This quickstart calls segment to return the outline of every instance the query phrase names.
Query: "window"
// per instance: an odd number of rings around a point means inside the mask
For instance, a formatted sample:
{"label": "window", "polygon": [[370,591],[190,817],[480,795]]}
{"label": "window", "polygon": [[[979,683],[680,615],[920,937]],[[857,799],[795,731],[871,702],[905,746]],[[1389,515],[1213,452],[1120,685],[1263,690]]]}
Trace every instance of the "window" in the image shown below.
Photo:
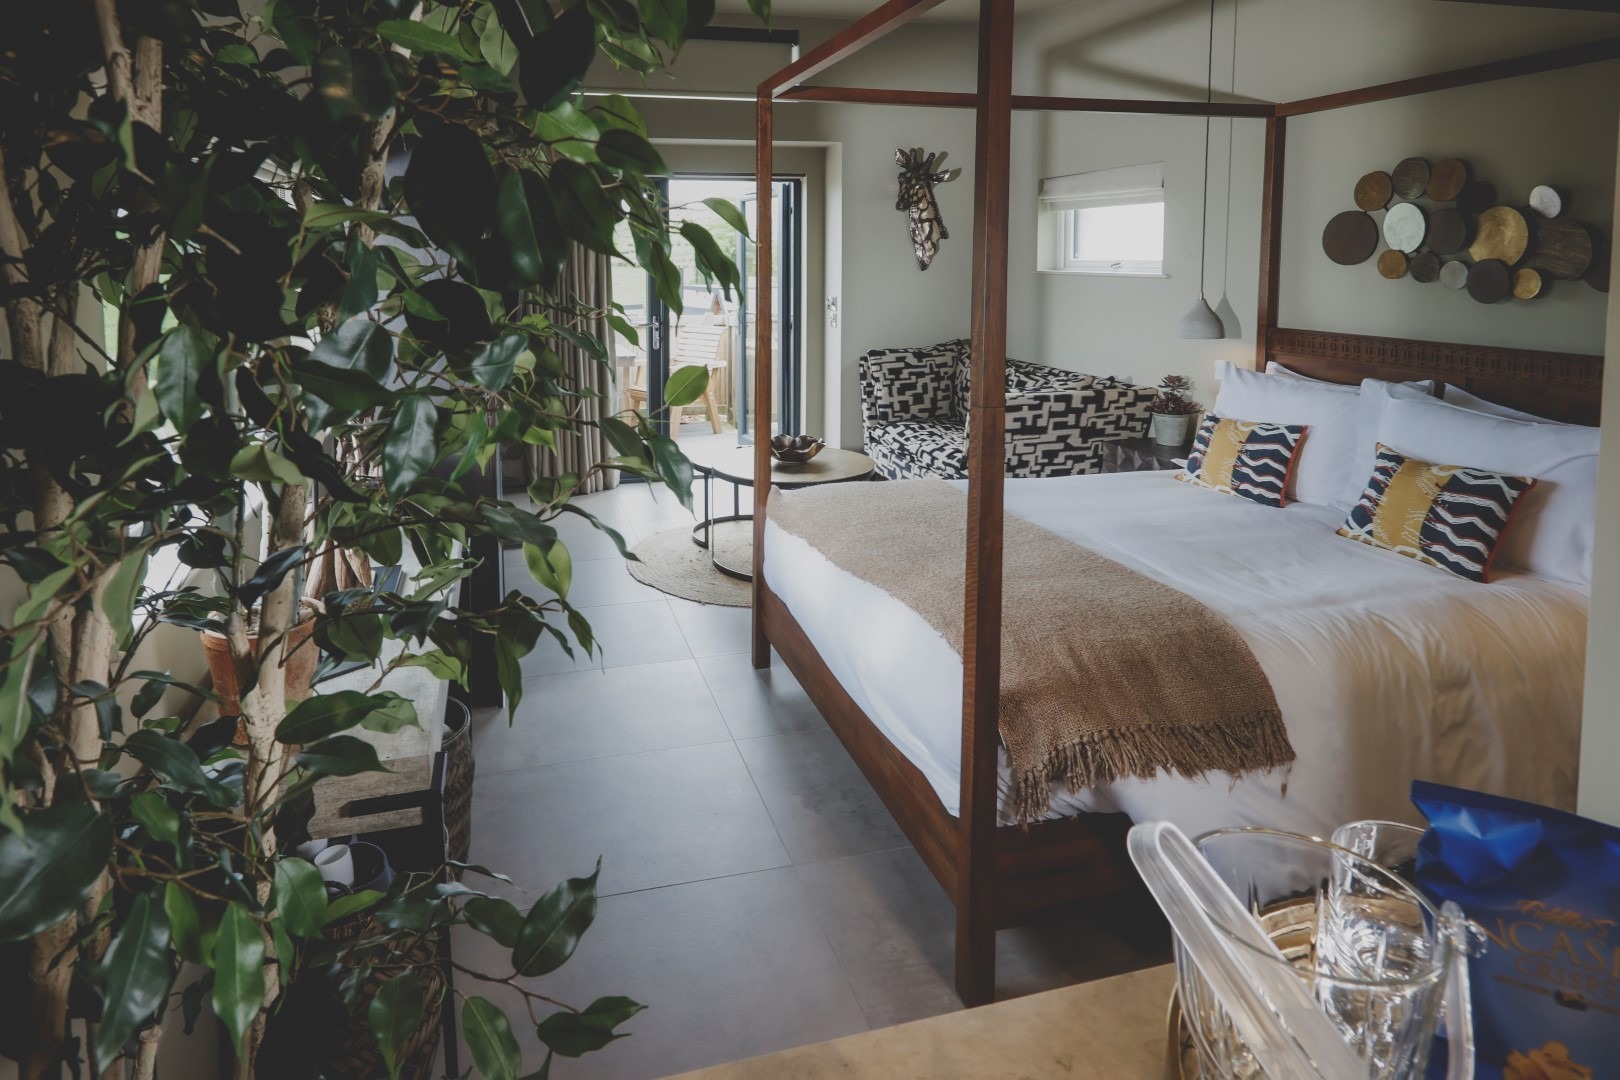
{"label": "window", "polygon": [[1041,187],[1042,244],[1039,269],[1127,276],[1163,276],[1164,208],[1162,162],[1045,179]]}

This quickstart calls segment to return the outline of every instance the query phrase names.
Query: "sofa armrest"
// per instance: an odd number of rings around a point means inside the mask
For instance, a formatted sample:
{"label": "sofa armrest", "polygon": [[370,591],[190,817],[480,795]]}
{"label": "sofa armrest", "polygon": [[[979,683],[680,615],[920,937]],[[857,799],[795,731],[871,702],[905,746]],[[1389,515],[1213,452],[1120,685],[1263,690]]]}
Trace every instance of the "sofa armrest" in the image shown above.
{"label": "sofa armrest", "polygon": [[1008,392],[1006,399],[1006,427],[1008,440],[1036,440],[1056,438],[1110,440],[1136,437],[1144,433],[1148,423],[1147,405],[1157,393],[1154,389],[1115,384],[1110,380],[1093,380],[1081,389],[1021,390]]}
{"label": "sofa armrest", "polygon": [[863,423],[868,427],[905,421],[934,421],[952,419],[949,378],[956,358],[957,342],[923,348],[874,350],[863,355],[858,363]]}

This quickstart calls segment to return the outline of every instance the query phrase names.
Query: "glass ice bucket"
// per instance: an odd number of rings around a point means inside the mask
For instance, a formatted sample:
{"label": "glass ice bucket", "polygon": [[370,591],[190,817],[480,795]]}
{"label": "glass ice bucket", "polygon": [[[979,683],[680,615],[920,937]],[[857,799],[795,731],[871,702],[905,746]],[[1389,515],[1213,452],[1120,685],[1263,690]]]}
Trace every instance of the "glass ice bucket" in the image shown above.
{"label": "glass ice bucket", "polygon": [[[1283,968],[1304,984],[1310,998],[1331,1021],[1360,1064],[1343,1075],[1394,1080],[1419,1080],[1423,1077],[1450,980],[1461,977],[1466,995],[1466,966],[1454,961],[1469,939],[1459,919],[1444,917],[1403,879],[1374,860],[1378,855],[1359,844],[1362,854],[1316,838],[1262,829],[1236,828],[1211,832],[1194,841],[1196,849],[1277,947],[1268,953],[1218,912],[1209,913],[1215,932],[1231,948],[1268,969]],[[1243,1080],[1269,1076],[1240,1035],[1225,1007],[1178,937],[1176,946],[1177,974],[1183,1020],[1195,1043],[1203,1080]]]}

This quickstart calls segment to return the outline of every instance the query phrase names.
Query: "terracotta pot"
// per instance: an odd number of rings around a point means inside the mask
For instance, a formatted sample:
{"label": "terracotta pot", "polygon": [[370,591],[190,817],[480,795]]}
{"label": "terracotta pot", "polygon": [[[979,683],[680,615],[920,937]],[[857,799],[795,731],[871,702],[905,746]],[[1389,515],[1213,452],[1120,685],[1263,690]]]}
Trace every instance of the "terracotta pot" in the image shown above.
{"label": "terracotta pot", "polygon": [[[285,693],[288,701],[303,700],[311,694],[314,671],[319,657],[319,650],[308,642],[315,626],[314,619],[307,619],[289,630],[282,668],[285,680]],[[226,636],[218,631],[204,630],[202,638],[214,692],[220,698],[220,715],[225,716],[240,715],[240,702],[235,669]],[[248,638],[254,654],[258,655],[258,636],[256,631],[249,633]]]}

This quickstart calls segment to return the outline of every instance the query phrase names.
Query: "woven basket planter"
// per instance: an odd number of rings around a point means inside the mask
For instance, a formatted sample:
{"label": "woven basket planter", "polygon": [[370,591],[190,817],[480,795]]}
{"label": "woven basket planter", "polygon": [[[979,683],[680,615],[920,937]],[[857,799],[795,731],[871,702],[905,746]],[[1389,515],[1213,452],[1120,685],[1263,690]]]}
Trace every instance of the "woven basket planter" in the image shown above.
{"label": "woven basket planter", "polygon": [[[448,701],[442,747],[445,754],[445,824],[448,835],[447,852],[451,860],[464,863],[469,860],[472,824],[472,797],[475,769],[472,741],[470,712],[466,704],[454,697]],[[459,880],[462,873],[452,867],[452,875]]]}

